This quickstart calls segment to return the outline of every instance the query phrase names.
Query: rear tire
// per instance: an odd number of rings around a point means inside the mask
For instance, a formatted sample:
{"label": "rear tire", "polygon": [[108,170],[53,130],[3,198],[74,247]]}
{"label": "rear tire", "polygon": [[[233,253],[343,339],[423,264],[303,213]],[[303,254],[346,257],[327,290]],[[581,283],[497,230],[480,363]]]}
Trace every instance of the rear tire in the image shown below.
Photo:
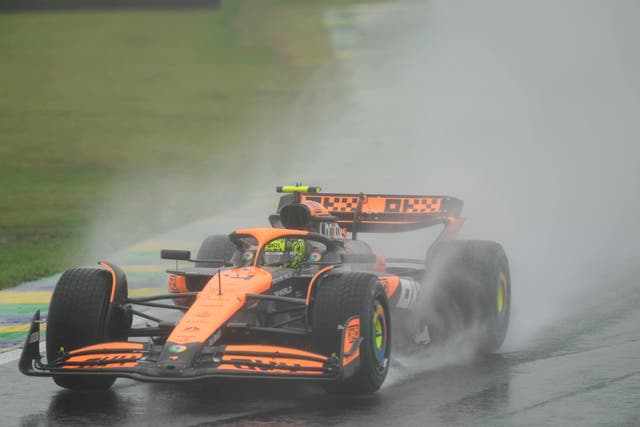
{"label": "rear tire", "polygon": [[[196,259],[213,259],[222,260],[226,262],[231,262],[232,258],[236,251],[236,246],[227,235],[213,235],[207,237],[201,245],[197,253]],[[185,283],[189,292],[200,292],[212,276],[186,276]],[[196,262],[194,266],[201,268],[216,268],[223,267],[225,263],[219,262]],[[196,299],[192,297],[180,298],[174,301],[175,304],[190,306]]]}
{"label": "rear tire", "polygon": [[[98,268],[74,268],[64,272],[60,278],[53,293],[47,318],[46,342],[47,360],[50,365],[56,360],[61,349],[66,352],[83,347],[113,340],[126,340],[128,326],[124,320],[124,314],[113,316],[108,324],[109,301],[112,287],[112,276],[107,270]],[[117,377],[96,375],[58,376],[53,375],[53,381],[61,387],[78,390],[107,390],[114,382]]]}
{"label": "rear tire", "polygon": [[456,241],[439,242],[428,253],[425,286],[429,292],[425,292],[429,330],[434,342],[443,342],[464,331],[473,331],[474,350],[481,353],[491,353],[498,350],[506,337],[510,315],[510,279],[508,262],[504,250],[500,244],[488,241]]}
{"label": "rear tire", "polygon": [[[236,250],[236,246],[227,235],[213,235],[206,238],[201,245],[197,253],[197,259],[216,259],[230,262]],[[201,262],[199,263],[195,263],[195,267],[215,268],[224,266],[220,263],[208,262]]]}
{"label": "rear tire", "polygon": [[336,383],[327,384],[325,388],[329,393],[369,394],[378,390],[383,383],[388,372],[391,348],[391,333],[388,301],[384,288],[376,276],[365,273],[348,273],[344,274],[327,276],[319,285],[312,310],[312,323],[313,329],[311,342],[313,351],[328,356],[340,353],[341,339],[341,332],[338,328],[353,316],[360,316],[360,336],[364,339],[359,348],[360,354],[360,365],[355,374],[349,378]]}

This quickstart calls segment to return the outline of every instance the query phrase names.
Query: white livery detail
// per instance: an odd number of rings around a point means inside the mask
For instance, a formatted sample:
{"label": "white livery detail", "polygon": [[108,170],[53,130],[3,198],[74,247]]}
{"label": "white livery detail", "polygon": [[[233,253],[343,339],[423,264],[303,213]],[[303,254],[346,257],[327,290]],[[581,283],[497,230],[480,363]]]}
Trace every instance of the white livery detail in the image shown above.
{"label": "white livery detail", "polygon": [[415,307],[418,301],[419,296],[420,288],[419,284],[412,279],[408,278],[401,277],[399,284],[399,298],[396,307],[398,308],[411,310]]}

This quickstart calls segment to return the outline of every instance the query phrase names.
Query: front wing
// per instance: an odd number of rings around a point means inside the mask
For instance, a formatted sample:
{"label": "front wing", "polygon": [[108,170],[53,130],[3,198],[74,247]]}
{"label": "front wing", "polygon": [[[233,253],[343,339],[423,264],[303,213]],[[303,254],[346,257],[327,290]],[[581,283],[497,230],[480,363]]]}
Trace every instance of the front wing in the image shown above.
{"label": "front wing", "polygon": [[[359,365],[359,346],[362,340],[359,336],[359,319],[351,318],[342,328],[342,342],[339,355],[326,356],[292,348],[260,345],[225,345],[203,346],[199,344],[173,345],[163,349],[162,345],[137,342],[109,342],[60,353],[58,359],[49,364],[44,363],[40,351],[40,311],[34,315],[19,363],[21,373],[32,376],[104,375],[129,378],[151,382],[181,382],[212,378],[269,378],[273,379],[340,380],[351,376]],[[168,357],[159,357],[168,351],[172,354]],[[358,331],[354,335],[354,326],[358,326]]]}

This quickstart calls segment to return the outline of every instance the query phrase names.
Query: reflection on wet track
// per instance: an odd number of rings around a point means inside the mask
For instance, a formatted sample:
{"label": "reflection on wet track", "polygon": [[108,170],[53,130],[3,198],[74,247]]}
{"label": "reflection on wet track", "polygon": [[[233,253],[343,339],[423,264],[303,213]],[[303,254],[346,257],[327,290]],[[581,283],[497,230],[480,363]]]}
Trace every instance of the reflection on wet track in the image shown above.
{"label": "reflection on wet track", "polygon": [[18,374],[15,362],[0,366],[0,374],[11,387],[2,391],[1,400],[7,425],[87,424],[100,425],[186,425],[190,426],[225,425],[497,425],[638,425],[640,421],[640,330],[640,290],[631,288],[614,299],[600,298],[610,310],[587,310],[541,332],[529,347],[520,351],[455,361],[455,347],[395,360],[389,380],[378,394],[366,397],[327,396],[317,385],[286,382],[208,381],[186,384],[148,384],[120,379],[111,391],[96,393],[79,393],[61,390],[48,379],[25,378]]}

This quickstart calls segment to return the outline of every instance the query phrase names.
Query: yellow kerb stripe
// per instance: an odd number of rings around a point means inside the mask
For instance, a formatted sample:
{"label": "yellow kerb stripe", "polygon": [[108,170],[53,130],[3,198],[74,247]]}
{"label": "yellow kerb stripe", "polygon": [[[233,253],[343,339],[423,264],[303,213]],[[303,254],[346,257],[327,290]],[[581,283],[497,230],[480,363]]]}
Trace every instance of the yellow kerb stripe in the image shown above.
{"label": "yellow kerb stripe", "polygon": [[[0,292],[0,304],[47,304],[50,302],[52,291],[25,291],[5,290]],[[134,297],[139,296],[145,296],[152,295],[155,293],[161,293],[164,289],[152,288],[140,288],[138,289],[129,289],[129,295]]]}

